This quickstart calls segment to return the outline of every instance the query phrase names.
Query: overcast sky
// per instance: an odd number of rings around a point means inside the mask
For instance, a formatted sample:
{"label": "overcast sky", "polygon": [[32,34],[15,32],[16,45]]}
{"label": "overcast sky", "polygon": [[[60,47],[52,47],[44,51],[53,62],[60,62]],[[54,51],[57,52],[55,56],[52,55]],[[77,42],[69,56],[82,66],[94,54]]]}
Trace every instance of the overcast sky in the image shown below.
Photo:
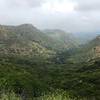
{"label": "overcast sky", "polygon": [[0,24],[16,25],[26,23],[31,23],[37,27],[41,29],[59,29],[63,29],[69,32],[100,32],[100,0],[0,0]]}

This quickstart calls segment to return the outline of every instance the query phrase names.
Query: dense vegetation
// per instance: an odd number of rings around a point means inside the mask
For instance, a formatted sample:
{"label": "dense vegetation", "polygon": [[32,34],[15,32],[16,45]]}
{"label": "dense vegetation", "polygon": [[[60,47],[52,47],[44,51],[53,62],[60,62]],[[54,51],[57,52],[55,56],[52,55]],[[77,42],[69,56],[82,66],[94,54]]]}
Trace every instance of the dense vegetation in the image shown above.
{"label": "dense vegetation", "polygon": [[[66,42],[63,38],[59,43],[58,41],[59,39],[55,40],[53,39],[54,38],[50,39],[47,34],[46,36],[43,34],[38,30],[32,26],[28,25],[23,25],[15,27],[2,26],[0,30],[0,94],[1,100],[32,100],[36,99],[41,100],[81,100],[81,99],[86,100],[99,100],[100,98],[100,59],[97,52],[95,58],[94,55],[94,48],[99,47],[100,39],[98,38],[97,38],[91,42],[91,43],[81,47],[73,46],[73,48],[69,48],[68,44],[69,45],[74,43],[72,41],[68,43],[68,41]],[[59,48],[60,43],[63,43],[67,45],[67,47],[65,46]],[[55,45],[51,43],[55,43],[56,40],[56,45]],[[52,40],[54,41],[50,42]],[[52,44],[53,48],[51,46]],[[49,38],[50,40],[47,39]]]}
{"label": "dense vegetation", "polygon": [[23,97],[27,98],[30,97],[36,97],[41,96],[41,95],[46,93],[47,94],[50,92],[52,92],[57,89],[62,89],[66,91],[70,94],[76,97],[80,97],[85,98],[83,97],[94,98],[100,98],[100,86],[99,88],[100,81],[99,76],[100,78],[100,70],[99,65],[100,67],[100,61],[99,59],[90,61],[91,62],[80,64],[71,63],[61,64],[53,63],[45,61],[44,63],[41,58],[41,62],[39,64],[38,62],[40,59],[36,61],[36,58],[35,61],[31,58],[32,59],[27,58],[9,57],[1,57],[0,62],[0,90],[5,93],[13,91],[17,94],[22,96]]}

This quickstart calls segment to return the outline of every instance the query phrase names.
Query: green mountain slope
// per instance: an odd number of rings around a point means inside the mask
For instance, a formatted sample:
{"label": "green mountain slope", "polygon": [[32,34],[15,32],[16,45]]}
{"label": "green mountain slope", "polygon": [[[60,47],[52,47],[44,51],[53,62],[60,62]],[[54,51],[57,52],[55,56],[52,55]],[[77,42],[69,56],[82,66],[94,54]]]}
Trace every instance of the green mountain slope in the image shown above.
{"label": "green mountain slope", "polygon": [[[65,33],[64,31],[58,30],[53,31],[52,36],[48,35],[50,33],[45,34],[41,31],[33,26],[34,25],[28,24],[21,24],[23,25],[15,26],[8,26],[0,25],[0,52],[2,53],[4,52],[5,54],[10,53],[14,53],[24,55],[29,55],[29,54],[31,55],[32,53],[37,54],[39,53],[39,55],[46,54],[48,55],[46,56],[50,55],[48,53],[52,54],[53,53],[54,55],[55,51],[61,51],[74,47],[78,46],[77,45],[77,44],[74,40],[70,35]],[[54,36],[55,34],[57,37],[57,38]],[[34,51],[38,51],[38,53],[36,52]],[[41,53],[42,51],[42,54]]]}
{"label": "green mountain slope", "polygon": [[47,36],[43,35],[40,31],[33,26],[29,24],[23,24],[25,25],[15,26],[2,26],[1,24],[0,29],[0,54],[18,55],[27,56],[39,56],[43,57],[47,58],[45,57],[49,57],[54,54],[56,53],[52,50],[50,50],[46,47],[47,45],[50,41],[49,41]]}
{"label": "green mountain slope", "polygon": [[72,52],[72,55],[70,52],[71,55],[70,60],[76,60],[78,62],[79,61],[84,62],[82,61],[86,61],[97,58],[100,58],[100,36],[97,36],[97,37],[88,43],[83,45],[84,46],[79,46],[81,47],[73,50],[71,50],[75,52]]}
{"label": "green mountain slope", "polygon": [[65,31],[57,29],[53,29],[55,30],[44,30],[44,33],[49,36],[49,37],[53,39],[58,43],[60,43],[60,45],[64,46],[63,49],[66,49],[64,50],[76,47],[78,47],[79,43],[78,45],[78,39],[77,39],[73,36],[74,35],[70,33],[66,33]]}
{"label": "green mountain slope", "polygon": [[[100,60],[99,56],[100,52],[100,36],[96,37],[97,38],[83,46],[78,47],[77,41],[73,36],[64,32],[60,30],[47,31],[44,33],[39,30],[33,26],[29,24],[22,24],[24,25],[14,26],[0,26],[0,88],[1,92],[5,93],[12,92],[12,91],[16,94],[21,96],[23,100],[27,100],[30,98],[40,97],[46,93],[46,95],[55,91],[56,90],[60,89],[62,91],[66,91],[69,95],[67,96],[73,96],[78,97],[75,99],[77,100],[81,100],[77,98],[82,97],[82,98],[86,97],[90,99],[87,100],[92,100],[91,97],[95,100],[99,100],[100,98]],[[56,97],[57,96],[59,98],[57,93]],[[59,51],[60,49],[60,52],[56,52]]]}

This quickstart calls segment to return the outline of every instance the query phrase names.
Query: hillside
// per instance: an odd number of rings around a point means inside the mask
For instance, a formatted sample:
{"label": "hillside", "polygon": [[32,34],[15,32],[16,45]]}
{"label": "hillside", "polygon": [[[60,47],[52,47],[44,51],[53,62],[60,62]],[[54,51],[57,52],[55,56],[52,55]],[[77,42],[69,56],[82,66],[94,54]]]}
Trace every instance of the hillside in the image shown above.
{"label": "hillside", "polygon": [[73,61],[77,60],[75,61],[77,62],[81,61],[79,62],[85,62],[91,60],[91,59],[100,58],[100,36],[97,36],[96,38],[86,44],[82,45],[79,47],[75,49],[73,49],[69,51],[67,51],[67,54],[69,52],[70,56],[68,60]]}
{"label": "hillside", "polygon": [[36,28],[32,25],[28,24],[22,24],[24,25],[14,26],[5,26],[1,25],[0,28],[0,80],[1,98],[3,93],[7,95],[11,93],[16,97],[17,96],[22,98],[22,100],[27,100],[35,98],[41,99],[46,97],[46,95],[48,99],[54,95],[54,99],[60,96],[62,99],[63,94],[66,99],[67,98],[74,98],[77,100],[83,100],[78,98],[90,98],[88,99],[86,100],[92,100],[91,98],[94,98],[94,100],[99,100],[100,98],[100,90],[99,86],[100,82],[99,78],[100,74],[100,67],[99,69],[100,63],[100,36],[96,37],[95,39],[84,45],[78,46],[77,41],[78,40],[74,38],[72,34],[59,30],[51,30],[44,32],[44,33]]}
{"label": "hillside", "polygon": [[91,41],[86,45],[85,44],[84,49],[88,52],[86,53],[90,53],[90,58],[91,56],[94,60],[94,58],[99,58],[100,56],[100,36],[97,36],[96,38]]}
{"label": "hillside", "polygon": [[52,50],[47,49],[46,45],[48,45],[44,43],[47,43],[46,40],[47,39],[49,38],[44,35],[37,29],[33,26],[29,24],[23,24],[25,25],[15,26],[2,26],[1,24],[0,29],[0,54],[15,55],[30,56],[40,56],[45,58],[50,56],[54,54],[56,53]]}
{"label": "hillside", "polygon": [[[56,51],[60,51],[64,50],[77,46],[77,43],[73,40],[75,39],[70,36],[70,35],[65,33],[64,31],[56,30],[52,33],[53,35],[51,36],[48,35],[49,32],[47,32],[47,34],[45,34],[41,31],[32,25],[30,24],[21,24],[23,25],[15,26],[8,26],[0,25],[0,52],[6,54],[10,53],[15,54],[13,53],[17,54],[26,55],[30,55],[34,54],[32,53],[41,55],[43,54],[49,56],[49,54],[54,55]],[[58,36],[57,38],[55,37],[54,39],[54,35]],[[35,52],[36,51],[38,52]]]}
{"label": "hillside", "polygon": [[55,40],[59,43],[61,44],[59,45],[66,46],[64,48],[66,49],[64,50],[76,47],[78,47],[79,43],[78,42],[78,38],[75,38],[73,34],[65,32],[65,31],[57,29],[51,30],[47,29],[47,30],[42,31],[51,38]]}

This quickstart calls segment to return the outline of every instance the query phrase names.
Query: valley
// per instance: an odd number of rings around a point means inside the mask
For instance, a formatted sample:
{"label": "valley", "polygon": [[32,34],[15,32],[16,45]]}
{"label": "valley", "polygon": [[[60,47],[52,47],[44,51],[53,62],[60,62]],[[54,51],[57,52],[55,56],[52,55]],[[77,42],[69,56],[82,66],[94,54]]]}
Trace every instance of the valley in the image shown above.
{"label": "valley", "polygon": [[[51,30],[48,29],[44,30],[40,30],[30,24],[21,24],[23,25],[13,26],[0,25],[0,90],[1,94],[0,100],[5,100],[7,99],[1,99],[5,97],[2,96],[2,94],[6,95],[6,97],[13,94],[13,96],[19,100],[83,100],[100,100],[100,36],[95,37],[94,39],[90,41],[85,44],[80,44],[79,39],[75,37],[74,36],[73,34],[65,32],[62,30],[57,29]],[[18,100],[16,99],[9,99],[12,100]],[[57,99],[55,98],[60,98],[61,96],[61,99]],[[50,97],[54,97],[54,99],[52,98]]]}

